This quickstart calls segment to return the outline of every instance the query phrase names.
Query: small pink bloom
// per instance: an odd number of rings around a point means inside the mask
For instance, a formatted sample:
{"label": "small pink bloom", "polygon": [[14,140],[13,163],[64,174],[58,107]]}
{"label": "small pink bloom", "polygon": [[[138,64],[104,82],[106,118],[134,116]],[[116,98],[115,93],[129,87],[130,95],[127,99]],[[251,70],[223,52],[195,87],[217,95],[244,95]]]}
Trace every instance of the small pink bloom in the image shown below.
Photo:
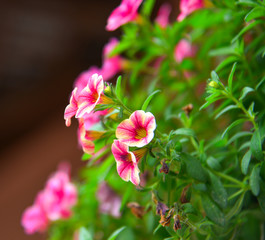
{"label": "small pink bloom", "polygon": [[113,31],[120,27],[120,26],[132,21],[137,17],[137,11],[139,7],[143,0],[122,0],[121,4],[115,9],[113,11],[109,17],[108,20],[106,28],[109,31]]}
{"label": "small pink bloom", "polygon": [[133,152],[129,152],[129,147],[125,144],[115,139],[111,149],[117,164],[117,171],[119,175],[124,181],[128,181],[130,180],[133,184],[138,185],[140,184],[140,180],[139,173],[140,171],[137,164],[139,160],[140,159],[137,159]]}
{"label": "small pink bloom", "polygon": [[177,45],[176,45],[174,54],[176,62],[180,63],[186,58],[195,56],[196,52],[196,47],[191,45],[190,42],[184,39],[181,39]]}
{"label": "small pink bloom", "polygon": [[180,14],[177,18],[178,21],[182,21],[187,16],[191,13],[196,10],[204,7],[203,0],[181,0],[180,3]]}
{"label": "small pink bloom", "polygon": [[34,203],[34,204],[26,209],[23,214],[22,217],[21,223],[24,228],[26,233],[28,234],[32,234],[38,232],[43,232],[47,229],[49,222],[45,212],[43,208],[40,204],[36,203]]}
{"label": "small pink bloom", "polygon": [[160,27],[161,25],[161,28],[165,28],[169,23],[169,17],[171,10],[171,6],[167,3],[166,3],[162,5],[159,9],[157,17],[156,16],[155,22],[157,22]]}
{"label": "small pink bloom", "polygon": [[152,113],[148,112],[146,114],[143,110],[138,110],[131,114],[130,118],[123,121],[119,124],[116,130],[116,137],[123,143],[124,143],[129,146],[142,147],[146,145],[153,139],[154,135],[154,131],[156,127],[156,123],[155,118]]}
{"label": "small pink bloom", "polygon": [[84,127],[86,130],[90,130],[94,125],[100,122],[102,116],[103,116],[107,115],[109,111],[108,110],[104,110],[102,111],[90,112],[89,114],[85,114],[83,117],[84,123]]}
{"label": "small pink bloom", "polygon": [[76,113],[78,109],[78,105],[77,98],[78,100],[77,92],[77,88],[75,88],[72,92],[69,105],[65,108],[64,117],[66,126],[69,127],[71,124],[71,119]]}
{"label": "small pink bloom", "polygon": [[103,58],[102,75],[105,81],[107,81],[117,74],[117,73],[121,71],[122,67],[122,61],[123,61],[121,57],[117,55],[118,56],[109,57],[109,55],[114,48],[116,47],[119,42],[116,38],[111,38],[108,44],[107,43],[103,50]]}
{"label": "small pink bloom", "polygon": [[89,79],[87,85],[81,92],[79,95],[78,102],[78,109],[76,113],[76,117],[78,118],[82,118],[85,114],[89,114],[95,107],[98,103],[100,99],[101,94],[102,94],[104,89],[104,85],[102,76],[97,74],[93,74]]}
{"label": "small pink bloom", "polygon": [[119,218],[121,215],[120,209],[121,205],[121,199],[112,189],[106,182],[102,182],[99,186],[97,193],[97,199],[99,200],[100,204],[100,212],[103,213],[111,215],[116,218]]}
{"label": "small pink bloom", "polygon": [[70,217],[72,213],[71,210],[73,206],[77,204],[77,190],[74,184],[71,183],[69,175],[63,171],[58,171],[47,181],[45,188],[41,197],[38,201],[43,205],[47,216],[52,222],[59,219],[65,219]]}

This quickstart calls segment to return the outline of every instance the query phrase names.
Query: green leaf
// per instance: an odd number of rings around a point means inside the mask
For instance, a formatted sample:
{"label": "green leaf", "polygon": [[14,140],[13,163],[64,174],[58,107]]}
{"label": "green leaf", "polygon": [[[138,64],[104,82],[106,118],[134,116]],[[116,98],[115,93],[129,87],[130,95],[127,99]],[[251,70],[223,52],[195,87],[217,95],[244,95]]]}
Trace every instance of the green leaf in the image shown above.
{"label": "green leaf", "polygon": [[122,100],[121,91],[121,81],[122,77],[120,76],[117,78],[115,90],[116,95],[118,98],[118,99]]}
{"label": "green leaf", "polygon": [[259,5],[256,1],[252,0],[238,0],[237,4],[249,6],[254,6],[252,7],[259,6]]}
{"label": "green leaf", "polygon": [[192,129],[184,128],[180,128],[172,132],[172,134],[177,135],[182,135],[192,137],[196,137],[195,133]]}
{"label": "green leaf", "polygon": [[149,17],[151,15],[153,7],[154,7],[155,1],[156,0],[148,0],[144,1],[144,4],[141,12],[142,12],[143,15]]}
{"label": "green leaf", "polygon": [[130,184],[124,192],[121,204],[120,210],[122,211],[124,208],[128,200],[131,196],[134,188],[132,184]]}
{"label": "green leaf", "polygon": [[90,157],[91,159],[92,155],[86,153],[85,152],[82,156],[81,160],[84,161],[90,160],[89,159]]}
{"label": "green leaf", "polygon": [[239,61],[239,58],[235,56],[231,56],[229,57],[224,60],[216,67],[215,71],[219,72],[221,70],[226,66],[237,61]]}
{"label": "green leaf", "polygon": [[207,178],[207,173],[202,166],[199,160],[193,157],[192,156],[185,153],[182,153],[181,156],[186,166],[187,174],[191,177],[197,180],[204,182],[206,182]]}
{"label": "green leaf", "polygon": [[115,240],[120,233],[127,227],[125,226],[122,227],[113,232],[109,238],[106,240]]}
{"label": "green leaf", "polygon": [[255,89],[257,90],[265,81],[265,75],[261,80],[256,86]]}
{"label": "green leaf", "polygon": [[93,239],[90,233],[86,228],[82,227],[81,227],[79,231],[79,240],[93,240]]}
{"label": "green leaf", "polygon": [[211,156],[206,160],[207,165],[211,168],[215,170],[219,170],[221,169],[221,165],[220,165],[219,161]]}
{"label": "green leaf", "polygon": [[228,86],[231,92],[232,92],[232,85],[234,73],[235,72],[237,63],[234,63],[231,71],[228,79]]}
{"label": "green leaf", "polygon": [[219,83],[220,83],[219,77],[215,71],[212,71],[211,74],[211,79],[216,82]]}
{"label": "green leaf", "polygon": [[245,194],[245,192],[242,193],[242,194],[231,209],[227,214],[225,217],[227,222],[229,220],[232,218],[232,217],[238,215],[238,214],[240,211],[242,207]]}
{"label": "green leaf", "polygon": [[250,11],[245,17],[245,21],[247,22],[251,21],[251,20],[256,18],[263,17],[265,16],[265,9],[261,7],[256,7]]}
{"label": "green leaf", "polygon": [[240,124],[241,123],[242,123],[247,120],[244,119],[239,119],[235,121],[226,128],[221,137],[223,139],[226,133],[227,133],[234,127]]}
{"label": "green leaf", "polygon": [[255,90],[252,88],[248,87],[244,87],[241,93],[241,95],[239,99],[240,101],[244,99],[248,93],[252,92]]}
{"label": "green leaf", "polygon": [[259,175],[260,171],[260,166],[257,164],[253,169],[250,176],[250,180],[249,182],[252,193],[256,196],[258,196],[260,191],[260,187],[259,183],[260,177]]}
{"label": "green leaf", "polygon": [[155,233],[163,226],[159,223],[158,225],[153,232],[153,235],[155,235]]}
{"label": "green leaf", "polygon": [[248,170],[249,165],[251,158],[251,152],[250,150],[246,152],[242,159],[241,164],[241,169],[243,174],[246,175]]}
{"label": "green leaf", "polygon": [[243,131],[243,132],[236,133],[233,137],[230,138],[226,145],[229,145],[233,142],[239,138],[252,135],[252,132]]}
{"label": "green leaf", "polygon": [[212,190],[211,195],[214,201],[222,208],[226,208],[227,204],[227,193],[222,183],[219,178],[214,175],[215,174],[210,173],[210,175]]}
{"label": "green leaf", "polygon": [[236,105],[230,105],[226,107],[216,115],[215,119],[217,119],[223,114],[233,109],[235,109],[239,107]]}
{"label": "green leaf", "polygon": [[245,33],[251,29],[255,26],[259,24],[264,23],[264,21],[258,20],[254,22],[253,22],[245,27],[233,38],[231,42],[233,43]]}
{"label": "green leaf", "polygon": [[253,134],[252,138],[251,139],[250,148],[252,153],[254,157],[261,161],[263,161],[264,155],[263,157],[262,147],[262,143],[260,133],[257,129]]}
{"label": "green leaf", "polygon": [[212,201],[210,197],[205,194],[204,193],[201,197],[202,201],[202,204],[208,218],[218,225],[223,226],[225,225],[225,218],[223,213],[216,204]]}
{"label": "green leaf", "polygon": [[261,183],[261,187],[259,197],[258,195],[258,200],[260,207],[264,214],[265,212],[265,188],[264,184],[265,185],[263,181]]}
{"label": "green leaf", "polygon": [[243,143],[239,149],[238,151],[240,152],[242,150],[246,148],[249,148],[250,146],[250,141],[246,141],[248,142]]}
{"label": "green leaf", "polygon": [[161,92],[161,90],[157,90],[155,91],[148,96],[144,102],[141,108],[143,111],[147,111],[146,110],[149,104],[152,99],[157,93]]}
{"label": "green leaf", "polygon": [[235,47],[234,45],[230,46],[229,46],[221,48],[216,49],[209,51],[209,56],[217,56],[230,55],[234,55],[236,54]]}

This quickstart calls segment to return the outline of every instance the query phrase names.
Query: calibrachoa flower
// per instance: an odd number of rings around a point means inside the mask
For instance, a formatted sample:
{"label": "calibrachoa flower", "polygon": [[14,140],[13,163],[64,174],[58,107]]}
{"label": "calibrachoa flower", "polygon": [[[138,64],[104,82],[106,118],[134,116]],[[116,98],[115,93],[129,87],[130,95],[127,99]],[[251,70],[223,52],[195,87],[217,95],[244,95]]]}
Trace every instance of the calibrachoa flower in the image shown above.
{"label": "calibrachoa flower", "polygon": [[125,144],[129,146],[136,147],[142,147],[146,145],[153,139],[154,135],[154,131],[156,128],[156,123],[155,118],[152,113],[148,112],[147,113],[141,110],[136,110],[138,111],[133,112],[129,118],[121,122],[118,126],[116,130],[116,136],[118,140]]}
{"label": "calibrachoa flower", "polygon": [[120,27],[120,26],[132,21],[136,19],[137,15],[137,11],[139,7],[143,0],[122,0],[121,4],[115,9],[113,11],[109,17],[108,20],[106,28],[109,31],[113,31]]}
{"label": "calibrachoa flower", "polygon": [[65,123],[68,128],[71,124],[71,118],[76,115],[76,113],[78,109],[78,97],[77,90],[79,89],[75,88],[72,92],[70,99],[70,103],[69,104],[66,108],[64,114]]}
{"label": "calibrachoa flower", "polygon": [[177,18],[178,21],[182,21],[187,16],[191,13],[196,10],[204,7],[203,0],[181,0],[180,3],[180,12],[181,12]]}
{"label": "calibrachoa flower", "polygon": [[121,71],[122,67],[122,59],[119,55],[111,57],[109,57],[109,55],[114,48],[118,45],[119,41],[115,38],[111,38],[108,44],[107,43],[103,50],[103,58],[102,75],[105,81],[107,81],[117,74],[117,73]]}
{"label": "calibrachoa flower", "polygon": [[180,63],[186,58],[195,56],[196,52],[196,47],[191,45],[191,44],[188,40],[184,39],[180,40],[178,44],[177,44],[175,48],[174,55],[176,62]]}
{"label": "calibrachoa flower", "polygon": [[133,184],[138,185],[140,184],[140,180],[139,173],[140,171],[137,164],[140,158],[136,158],[135,154],[134,153],[129,151],[129,146],[115,139],[111,149],[117,164],[117,171],[120,177],[125,181],[131,181]]}
{"label": "calibrachoa flower", "polygon": [[27,234],[32,234],[36,232],[41,232],[45,231],[50,221],[56,221],[54,220],[69,218],[71,215],[71,211],[72,207],[76,204],[77,200],[77,190],[75,186],[70,182],[70,178],[66,168],[58,170],[53,176],[49,178],[44,189],[37,196],[35,200],[33,205],[25,210],[22,216],[21,222]]}
{"label": "calibrachoa flower", "polygon": [[99,186],[96,196],[100,203],[100,212],[103,213],[111,215],[116,218],[119,218],[121,215],[120,209],[121,205],[121,199],[112,189],[106,182],[102,182]]}
{"label": "calibrachoa flower", "polygon": [[158,14],[155,20],[155,22],[157,22],[159,26],[162,26],[160,27],[165,28],[169,23],[169,17],[171,10],[171,6],[167,3],[163,4],[159,9]]}
{"label": "calibrachoa flower", "polygon": [[78,118],[82,118],[85,114],[89,114],[95,107],[99,102],[104,89],[104,84],[102,76],[97,74],[93,74],[89,79],[87,85],[81,92],[79,95],[78,100],[78,109],[76,113],[76,117]]}

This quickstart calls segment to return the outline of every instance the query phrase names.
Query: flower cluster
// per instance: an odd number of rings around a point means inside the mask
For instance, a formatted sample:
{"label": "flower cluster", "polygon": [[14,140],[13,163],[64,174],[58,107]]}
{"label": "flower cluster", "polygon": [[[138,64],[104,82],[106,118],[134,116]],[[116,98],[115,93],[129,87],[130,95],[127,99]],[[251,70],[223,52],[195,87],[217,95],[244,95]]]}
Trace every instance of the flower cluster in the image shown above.
{"label": "flower cluster", "polygon": [[21,222],[27,234],[31,234],[37,232],[42,232],[46,230],[48,226],[51,221],[55,221],[61,219],[66,219],[70,217],[72,213],[71,208],[76,205],[77,201],[77,190],[74,184],[70,182],[69,173],[64,169],[60,169],[51,176],[48,180],[44,189],[40,191],[35,200],[33,205],[29,207],[24,211]]}

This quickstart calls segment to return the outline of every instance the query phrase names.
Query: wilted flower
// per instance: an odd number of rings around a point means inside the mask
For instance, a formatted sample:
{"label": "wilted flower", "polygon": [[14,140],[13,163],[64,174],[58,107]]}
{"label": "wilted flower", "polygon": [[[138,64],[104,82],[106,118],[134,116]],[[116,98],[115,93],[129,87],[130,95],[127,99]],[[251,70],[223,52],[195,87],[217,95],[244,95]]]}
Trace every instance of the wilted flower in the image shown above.
{"label": "wilted flower", "polygon": [[161,202],[157,201],[156,210],[156,214],[159,215],[165,215],[166,213],[169,209],[167,205]]}
{"label": "wilted flower", "polygon": [[145,112],[141,110],[136,110],[138,111],[133,112],[129,118],[121,122],[118,126],[116,130],[116,137],[123,143],[124,143],[129,146],[142,147],[146,145],[153,139],[154,135],[154,131],[156,128],[156,123],[155,118],[152,113],[149,112],[145,113]]}
{"label": "wilted flower", "polygon": [[203,0],[181,0],[180,3],[180,12],[181,12],[177,18],[178,21],[182,21],[187,16],[191,13],[196,10],[204,7]]}
{"label": "wilted flower", "polygon": [[117,218],[121,216],[120,210],[121,204],[121,199],[111,188],[106,182],[102,182],[99,186],[96,196],[100,203],[100,212],[103,213],[111,215]]}
{"label": "wilted flower", "polygon": [[76,117],[78,118],[82,118],[85,114],[88,114],[93,110],[100,100],[101,94],[102,94],[104,89],[104,85],[102,76],[97,74],[93,74],[89,79],[87,85],[81,92],[79,95],[78,102],[78,109],[76,113]]}
{"label": "wilted flower", "polygon": [[169,23],[169,16],[171,11],[171,7],[168,3],[164,3],[159,9],[157,16],[155,20],[155,22],[157,22],[159,26],[162,26],[160,27],[165,28]]}
{"label": "wilted flower", "polygon": [[141,184],[140,183],[139,173],[140,171],[137,164],[139,160],[140,159],[137,159],[133,152],[129,152],[129,147],[125,144],[115,139],[111,149],[117,164],[117,171],[119,175],[124,181],[128,181],[130,180],[133,184],[137,185]]}
{"label": "wilted flower", "polygon": [[186,58],[195,56],[196,52],[196,47],[191,45],[192,44],[188,41],[184,39],[181,39],[177,45],[176,45],[174,53],[175,58],[176,62],[180,63]]}
{"label": "wilted flower", "polygon": [[169,168],[164,159],[162,162],[161,160],[161,165],[162,165],[160,169],[159,170],[160,173],[162,173],[162,172],[166,174],[168,174],[169,170]]}
{"label": "wilted flower", "polygon": [[129,202],[127,205],[127,207],[131,209],[132,214],[138,218],[140,218],[140,220],[143,216],[149,209],[147,211],[144,209],[146,208],[140,205],[136,202]]}
{"label": "wilted flower", "polygon": [[136,19],[137,15],[137,11],[139,7],[143,0],[122,0],[121,4],[115,9],[113,11],[109,17],[108,20],[106,28],[109,31],[113,31],[120,27],[120,26],[132,21]]}

